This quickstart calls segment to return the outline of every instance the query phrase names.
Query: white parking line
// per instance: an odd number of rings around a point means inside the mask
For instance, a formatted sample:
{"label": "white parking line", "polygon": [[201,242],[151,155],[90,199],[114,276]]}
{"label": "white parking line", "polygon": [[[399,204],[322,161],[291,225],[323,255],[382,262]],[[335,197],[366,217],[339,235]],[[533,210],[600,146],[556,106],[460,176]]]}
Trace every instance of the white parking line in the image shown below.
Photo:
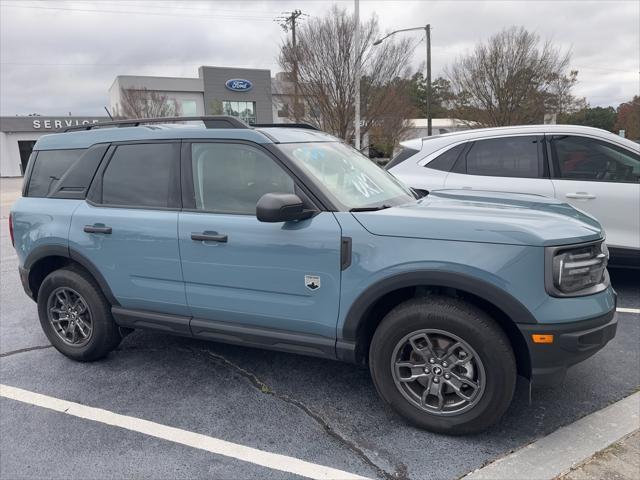
{"label": "white parking line", "polygon": [[62,413],[140,433],[184,445],[269,468],[299,475],[307,478],[327,480],[331,479],[362,480],[367,478],[336,469],[308,462],[288,456],[272,453],[181,429],[137,418],[52,397],[5,385],[0,384],[0,396],[10,399]]}
{"label": "white parking line", "polygon": [[640,315],[640,308],[617,308],[616,311],[620,313],[639,313]]}

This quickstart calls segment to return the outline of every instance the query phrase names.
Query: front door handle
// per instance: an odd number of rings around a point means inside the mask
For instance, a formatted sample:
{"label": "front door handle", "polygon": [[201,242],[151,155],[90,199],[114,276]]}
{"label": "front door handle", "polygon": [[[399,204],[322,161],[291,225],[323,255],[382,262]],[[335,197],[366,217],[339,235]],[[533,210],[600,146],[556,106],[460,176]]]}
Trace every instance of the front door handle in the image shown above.
{"label": "front door handle", "polygon": [[93,225],[85,225],[83,230],[87,233],[94,233],[111,234],[112,232],[112,228],[104,225],[100,225],[97,224]]}
{"label": "front door handle", "polygon": [[195,241],[213,241],[217,242],[226,243],[228,239],[227,235],[221,234],[216,233],[218,232],[206,231],[199,233],[191,233],[191,239]]}
{"label": "front door handle", "polygon": [[595,195],[587,193],[588,192],[577,192],[573,193],[567,193],[566,196],[567,198],[576,199],[595,199],[596,197]]}

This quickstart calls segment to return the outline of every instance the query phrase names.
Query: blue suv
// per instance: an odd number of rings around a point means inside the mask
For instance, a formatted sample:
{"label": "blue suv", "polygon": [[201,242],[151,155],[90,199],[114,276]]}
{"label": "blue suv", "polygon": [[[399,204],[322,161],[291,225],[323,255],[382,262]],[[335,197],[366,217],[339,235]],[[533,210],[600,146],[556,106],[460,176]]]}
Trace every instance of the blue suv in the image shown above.
{"label": "blue suv", "polygon": [[52,344],[63,354],[77,361],[93,361],[106,356],[131,329],[152,329],[174,334],[341,360],[367,366],[381,398],[412,423],[433,431],[457,434],[476,432],[498,421],[511,402],[518,373],[535,385],[561,382],[569,366],[590,357],[616,335],[616,295],[609,282],[604,232],[596,220],[566,204],[541,196],[475,191],[434,191],[423,198],[337,138],[304,126],[248,126],[233,117],[199,117],[199,125],[184,123],[192,118],[109,122],[39,138],[27,167],[22,196],[11,209],[10,224],[24,290],[37,303],[41,326]]}

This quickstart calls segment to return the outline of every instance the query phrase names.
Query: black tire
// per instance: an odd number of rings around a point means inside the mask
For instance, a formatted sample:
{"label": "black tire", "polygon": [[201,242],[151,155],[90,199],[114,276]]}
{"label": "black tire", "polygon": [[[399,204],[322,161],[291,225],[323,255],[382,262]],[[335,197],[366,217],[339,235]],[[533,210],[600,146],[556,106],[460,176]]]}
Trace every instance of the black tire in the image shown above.
{"label": "black tire", "polygon": [[[379,394],[386,403],[413,424],[434,432],[456,435],[476,433],[485,429],[498,421],[508,408],[513,396],[516,380],[516,362],[509,340],[499,326],[484,311],[458,298],[434,295],[409,300],[399,305],[386,315],[375,332],[369,352],[369,364],[373,381]],[[427,411],[427,408],[438,409],[427,405],[424,396],[419,404],[410,402],[411,393],[407,393],[406,383],[398,378],[413,377],[416,370],[423,378],[419,380],[427,385],[423,390],[430,391],[436,381],[449,391],[450,399],[455,393],[442,377],[435,381],[435,370],[423,375],[419,369],[409,368],[409,375],[400,375],[393,366],[402,351],[415,356],[419,350],[421,363],[424,356],[425,370],[429,367],[425,348],[416,350],[407,338],[415,339],[419,332],[427,332],[427,337],[435,335],[438,342],[443,341],[437,332],[445,332],[465,342],[478,357],[481,363],[475,370],[484,372],[482,378],[478,378],[476,383],[479,387],[473,403],[467,401],[466,412],[461,406],[459,414],[453,411],[447,413]],[[460,356],[469,355],[460,348]],[[423,387],[414,380],[412,386]],[[436,359],[436,366],[443,361]],[[442,375],[442,369],[437,370]]]}
{"label": "black tire", "polygon": [[[40,322],[45,334],[54,347],[60,352],[71,359],[82,362],[94,361],[102,358],[118,346],[122,338],[118,328],[112,317],[110,306],[96,282],[90,275],[81,269],[72,266],[53,271],[43,281],[38,292],[38,310]],[[64,340],[61,335],[57,333],[49,317],[50,301],[54,301],[52,295],[60,289],[69,289],[81,296],[90,315],[91,332],[82,344],[71,344]]]}

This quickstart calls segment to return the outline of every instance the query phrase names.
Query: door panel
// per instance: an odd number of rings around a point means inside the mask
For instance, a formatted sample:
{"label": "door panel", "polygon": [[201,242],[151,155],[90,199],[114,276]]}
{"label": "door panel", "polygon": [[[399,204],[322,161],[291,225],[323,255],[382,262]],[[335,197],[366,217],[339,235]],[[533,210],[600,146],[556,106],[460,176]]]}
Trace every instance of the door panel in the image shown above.
{"label": "door panel", "polygon": [[[179,221],[179,238],[187,300],[195,318],[334,337],[339,305],[340,273],[340,228],[332,212],[322,212],[311,219],[298,222],[272,223],[259,222],[255,216],[182,212]],[[227,242],[192,240],[192,233],[212,232],[227,236]],[[320,288],[312,290],[305,285],[305,276],[319,276]]]}
{"label": "door panel", "polygon": [[123,144],[110,148],[91,185],[87,201],[83,202],[73,214],[69,237],[70,247],[90,260],[105,278],[118,302],[125,308],[179,315],[188,315],[180,262],[178,241],[179,181],[180,144],[168,142]]}
{"label": "door panel", "polygon": [[[145,310],[182,315],[188,315],[179,255],[177,232],[178,212],[171,211],[100,207],[93,206],[83,202],[74,213],[69,234],[70,247],[84,256],[93,263],[106,280],[119,303],[125,308]],[[107,227],[111,228],[111,233],[92,233],[84,231],[86,226]]]}
{"label": "door panel", "polygon": [[[333,214],[324,211],[305,221],[270,223],[259,222],[255,215],[257,201],[266,193],[295,193],[304,196],[290,174],[270,153],[253,144],[222,142],[194,142],[183,145],[183,204],[189,208],[179,214],[179,243],[188,304],[194,319],[191,324],[194,335],[207,335],[208,331],[246,327],[286,331],[334,339],[339,306],[341,229]],[[307,198],[302,200],[308,208],[316,209]]]}
{"label": "door panel", "polygon": [[613,247],[640,248],[640,184],[622,184],[599,182],[577,181],[558,179],[553,179],[557,198],[568,203],[577,208],[583,210],[599,220],[606,232],[608,245]]}
{"label": "door panel", "polygon": [[557,198],[585,211],[596,218],[606,230],[608,246],[640,249],[640,155],[602,140],[576,135],[556,135],[548,137],[549,148],[553,160],[554,170],[553,182]]}

